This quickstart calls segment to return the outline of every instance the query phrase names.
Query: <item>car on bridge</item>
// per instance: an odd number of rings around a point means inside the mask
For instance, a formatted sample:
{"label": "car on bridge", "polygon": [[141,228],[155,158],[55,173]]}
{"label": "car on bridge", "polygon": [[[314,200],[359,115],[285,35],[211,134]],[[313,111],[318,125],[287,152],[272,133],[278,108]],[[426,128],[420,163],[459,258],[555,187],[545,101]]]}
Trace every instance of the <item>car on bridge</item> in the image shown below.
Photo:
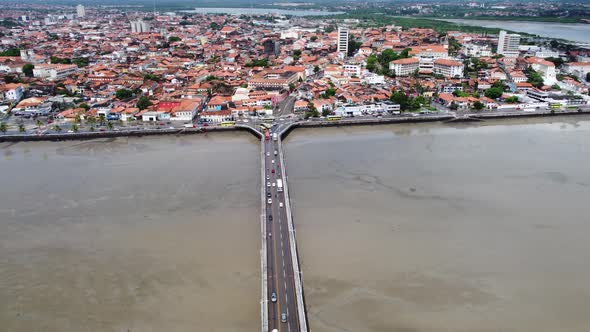
{"label": "car on bridge", "polygon": [[286,323],[287,321],[287,314],[285,313],[281,313],[281,322]]}
{"label": "car on bridge", "polygon": [[267,204],[272,204],[272,200],[273,199],[269,198],[268,197]]}
{"label": "car on bridge", "polygon": [[277,301],[276,293],[274,291],[271,296],[271,300],[273,303]]}

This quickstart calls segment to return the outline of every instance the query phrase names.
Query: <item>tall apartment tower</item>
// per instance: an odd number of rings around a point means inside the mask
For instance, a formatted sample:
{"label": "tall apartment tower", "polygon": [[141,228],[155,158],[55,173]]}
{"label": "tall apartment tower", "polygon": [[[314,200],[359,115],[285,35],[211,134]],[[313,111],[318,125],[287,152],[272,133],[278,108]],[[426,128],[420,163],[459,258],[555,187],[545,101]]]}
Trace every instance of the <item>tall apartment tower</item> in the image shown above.
{"label": "tall apartment tower", "polygon": [[338,47],[337,51],[345,56],[347,56],[348,52],[349,30],[347,27],[339,27],[338,30],[338,41],[337,45]]}
{"label": "tall apartment tower", "polygon": [[519,55],[520,35],[518,34],[509,34],[503,30],[499,32],[497,53],[509,57],[516,57]]}
{"label": "tall apartment tower", "polygon": [[80,4],[76,6],[76,10],[78,18],[79,17],[85,17],[85,7],[82,5]]}
{"label": "tall apartment tower", "polygon": [[131,26],[131,32],[134,33],[140,33],[149,32],[150,30],[150,24],[142,20],[138,20],[136,21],[132,21],[130,22]]}

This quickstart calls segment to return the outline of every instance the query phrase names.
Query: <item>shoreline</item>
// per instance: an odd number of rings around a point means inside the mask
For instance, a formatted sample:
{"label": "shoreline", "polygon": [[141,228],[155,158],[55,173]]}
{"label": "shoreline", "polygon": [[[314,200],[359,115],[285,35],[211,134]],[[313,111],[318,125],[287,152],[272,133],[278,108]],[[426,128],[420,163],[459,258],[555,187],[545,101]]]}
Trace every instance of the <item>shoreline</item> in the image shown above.
{"label": "shoreline", "polygon": [[[439,115],[416,117],[390,118],[354,118],[351,120],[341,120],[337,121],[323,120],[301,121],[292,123],[288,129],[282,134],[282,138],[288,136],[290,132],[298,128],[312,128],[329,127],[382,125],[404,123],[413,123],[436,122],[446,123],[469,122],[483,122],[486,120],[541,117],[547,117],[581,115],[590,115],[590,110],[584,111],[576,111],[533,113],[497,113],[489,114],[481,113],[469,114],[465,116]],[[173,129],[150,129],[144,130],[67,133],[45,134],[41,135],[33,134],[10,134],[0,135],[0,143],[5,142],[50,141],[83,140],[89,140],[101,138],[128,137],[156,136],[167,135],[187,135],[204,134],[218,132],[241,131],[247,131],[260,139],[261,133],[253,127],[241,125],[233,127],[209,127],[206,129],[201,128],[195,129],[191,128]]]}

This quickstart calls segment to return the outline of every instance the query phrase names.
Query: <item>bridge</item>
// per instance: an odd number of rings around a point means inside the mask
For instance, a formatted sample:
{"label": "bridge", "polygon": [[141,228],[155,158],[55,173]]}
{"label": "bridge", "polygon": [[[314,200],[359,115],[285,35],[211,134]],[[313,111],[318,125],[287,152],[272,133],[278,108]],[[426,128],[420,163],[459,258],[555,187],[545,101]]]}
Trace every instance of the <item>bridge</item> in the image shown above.
{"label": "bridge", "polygon": [[[262,331],[306,332],[308,328],[303,296],[303,288],[293,221],[287,181],[288,180],[282,147],[282,135],[292,126],[291,122],[273,125],[266,136],[257,130],[261,138],[261,224],[262,242],[261,257],[262,279],[262,296],[261,307]],[[255,130],[252,124],[250,130]]]}

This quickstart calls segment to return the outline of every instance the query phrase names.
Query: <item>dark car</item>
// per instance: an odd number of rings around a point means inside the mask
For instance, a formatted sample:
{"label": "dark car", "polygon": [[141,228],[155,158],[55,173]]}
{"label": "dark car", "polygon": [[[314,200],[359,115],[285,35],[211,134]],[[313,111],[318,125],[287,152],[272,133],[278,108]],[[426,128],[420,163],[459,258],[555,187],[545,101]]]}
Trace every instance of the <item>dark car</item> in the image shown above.
{"label": "dark car", "polygon": [[272,215],[269,215],[268,219],[270,220],[268,221],[272,221],[273,219]]}
{"label": "dark car", "polygon": [[271,198],[272,196],[272,195],[269,191],[267,194],[267,198]]}

